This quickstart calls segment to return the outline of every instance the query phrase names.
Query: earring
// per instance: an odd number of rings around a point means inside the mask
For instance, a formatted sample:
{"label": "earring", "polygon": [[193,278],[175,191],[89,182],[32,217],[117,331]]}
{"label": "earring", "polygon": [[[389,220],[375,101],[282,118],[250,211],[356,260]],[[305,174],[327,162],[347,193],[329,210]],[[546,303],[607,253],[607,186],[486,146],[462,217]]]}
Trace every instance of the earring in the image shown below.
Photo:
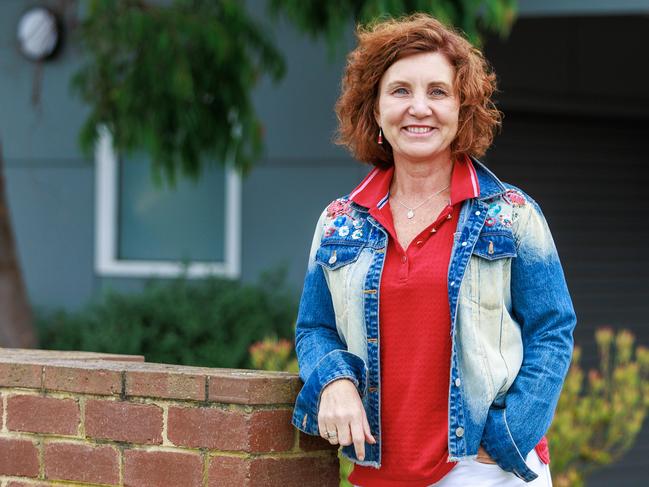
{"label": "earring", "polygon": [[382,129],[380,128],[379,127],[379,132],[377,141],[379,145],[382,145],[383,143]]}

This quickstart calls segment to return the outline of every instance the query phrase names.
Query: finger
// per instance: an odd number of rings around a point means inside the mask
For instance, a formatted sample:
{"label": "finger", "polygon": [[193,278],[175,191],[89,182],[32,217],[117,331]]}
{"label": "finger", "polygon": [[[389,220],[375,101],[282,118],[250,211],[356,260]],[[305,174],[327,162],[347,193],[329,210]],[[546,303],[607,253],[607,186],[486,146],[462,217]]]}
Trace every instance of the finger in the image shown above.
{"label": "finger", "polygon": [[323,419],[322,420],[319,415],[318,420],[318,427],[320,436],[330,442],[330,444],[337,444],[337,438],[329,438],[328,432],[336,433],[335,425],[331,425],[328,429]]}
{"label": "finger", "polygon": [[345,422],[337,425],[338,435],[338,441],[340,445],[347,446],[352,444],[352,438],[350,430],[349,423]]}
{"label": "finger", "polygon": [[496,464],[496,462],[489,458],[478,456],[475,460],[479,463],[488,464]]}
{"label": "finger", "polygon": [[365,456],[365,438],[364,429],[362,421],[353,421],[350,426],[352,439],[357,457],[361,460],[363,460]]}
{"label": "finger", "polygon": [[371,433],[371,431],[364,409],[363,412],[363,430],[365,437],[365,441],[366,441],[371,444],[375,444],[376,440]]}
{"label": "finger", "polygon": [[318,420],[318,427],[319,433],[322,438],[328,439],[327,436],[326,431],[326,427],[323,420],[322,421],[319,415]]}
{"label": "finger", "polygon": [[326,432],[330,433],[331,435],[336,434],[336,436],[329,437],[325,434],[326,439],[328,440],[330,444],[335,445],[339,443],[340,439],[340,434],[335,424],[328,424],[326,427]]}

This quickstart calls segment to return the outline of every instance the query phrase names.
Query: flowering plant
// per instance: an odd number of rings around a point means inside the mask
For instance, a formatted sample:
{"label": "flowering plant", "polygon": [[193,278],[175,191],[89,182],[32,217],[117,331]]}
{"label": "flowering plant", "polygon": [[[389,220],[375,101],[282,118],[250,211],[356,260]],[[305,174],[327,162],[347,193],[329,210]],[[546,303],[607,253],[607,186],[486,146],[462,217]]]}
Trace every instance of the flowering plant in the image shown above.
{"label": "flowering plant", "polygon": [[292,357],[293,348],[291,342],[286,339],[278,339],[275,337],[266,337],[264,340],[256,342],[249,347],[249,351],[252,365],[255,369],[274,371],[279,371],[298,372],[298,364],[296,359]]}
{"label": "flowering plant", "polygon": [[621,330],[616,333],[610,328],[600,328],[595,335],[600,361],[599,370],[590,370],[586,375],[579,365],[581,349],[575,346],[572,362],[548,436],[552,458],[553,483],[557,487],[584,487],[587,476],[597,469],[616,461],[633,446],[649,408],[649,349],[639,346],[634,350],[635,336],[627,330]]}

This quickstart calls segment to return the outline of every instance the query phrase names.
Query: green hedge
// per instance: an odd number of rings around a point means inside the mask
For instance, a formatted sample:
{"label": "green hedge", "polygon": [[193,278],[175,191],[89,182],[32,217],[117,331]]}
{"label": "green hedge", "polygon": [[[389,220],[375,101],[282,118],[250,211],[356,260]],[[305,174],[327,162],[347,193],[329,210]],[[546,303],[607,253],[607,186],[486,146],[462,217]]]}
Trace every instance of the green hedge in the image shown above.
{"label": "green hedge", "polygon": [[37,321],[41,349],[77,350],[144,355],[147,362],[155,362],[215,367],[250,368],[249,346],[269,335],[293,339],[297,302],[294,295],[286,288],[284,271],[274,271],[263,275],[257,284],[251,285],[228,279],[212,278],[201,280],[178,279],[150,282],[140,294],[122,294],[110,291],[78,312],[38,312]]}

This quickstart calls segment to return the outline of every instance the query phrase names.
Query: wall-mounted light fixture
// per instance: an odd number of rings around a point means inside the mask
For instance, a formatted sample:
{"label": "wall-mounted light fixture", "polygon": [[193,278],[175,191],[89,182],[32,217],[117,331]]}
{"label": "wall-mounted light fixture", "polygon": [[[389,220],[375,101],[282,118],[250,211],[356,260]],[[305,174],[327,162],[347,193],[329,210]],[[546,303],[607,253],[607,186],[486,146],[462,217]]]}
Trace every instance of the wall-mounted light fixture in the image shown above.
{"label": "wall-mounted light fixture", "polygon": [[56,54],[61,44],[62,36],[61,22],[57,15],[52,11],[45,7],[40,6],[30,8],[24,12],[18,22],[17,35],[20,51],[24,56],[33,61],[42,61],[53,58]]}

